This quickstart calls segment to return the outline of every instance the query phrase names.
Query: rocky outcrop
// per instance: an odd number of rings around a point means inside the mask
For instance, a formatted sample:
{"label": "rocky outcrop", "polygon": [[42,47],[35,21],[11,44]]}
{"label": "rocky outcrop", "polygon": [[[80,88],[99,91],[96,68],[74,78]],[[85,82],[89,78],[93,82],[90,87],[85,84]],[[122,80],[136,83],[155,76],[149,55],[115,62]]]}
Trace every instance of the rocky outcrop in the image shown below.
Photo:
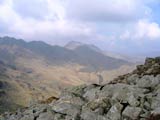
{"label": "rocky outcrop", "polygon": [[33,105],[28,108],[19,110],[15,113],[8,113],[4,114],[1,120],[159,120],[160,118],[160,57],[155,58],[147,58],[144,65],[137,66],[136,70],[129,74],[121,76],[109,83],[104,85],[95,85],[97,84],[89,85],[83,85],[65,90],[64,90],[59,98],[55,100],[47,102],[46,104],[38,104]]}

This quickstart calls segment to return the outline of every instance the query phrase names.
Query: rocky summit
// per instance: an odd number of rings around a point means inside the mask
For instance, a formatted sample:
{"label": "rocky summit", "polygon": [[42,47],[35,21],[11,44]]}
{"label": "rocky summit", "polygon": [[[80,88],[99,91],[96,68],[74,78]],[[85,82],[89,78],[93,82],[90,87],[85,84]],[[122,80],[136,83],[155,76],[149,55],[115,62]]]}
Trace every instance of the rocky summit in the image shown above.
{"label": "rocky summit", "polygon": [[147,58],[144,65],[139,65],[136,70],[131,73],[121,76],[120,76],[109,83],[104,85],[99,85],[95,84],[89,85],[83,85],[64,90],[61,94],[59,98],[52,97],[46,102],[37,103],[27,108],[21,109],[14,113],[6,113],[2,115],[0,120],[160,120],[160,57],[155,58]]}

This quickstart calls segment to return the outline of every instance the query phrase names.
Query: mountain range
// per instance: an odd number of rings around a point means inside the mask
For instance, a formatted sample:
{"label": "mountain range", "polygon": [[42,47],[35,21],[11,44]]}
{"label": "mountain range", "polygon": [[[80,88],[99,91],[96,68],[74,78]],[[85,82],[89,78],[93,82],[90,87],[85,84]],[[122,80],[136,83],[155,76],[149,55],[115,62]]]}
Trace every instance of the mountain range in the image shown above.
{"label": "mountain range", "polygon": [[60,92],[66,87],[78,85],[86,83],[89,84],[98,82],[98,74],[101,74],[105,80],[103,82],[105,83],[117,76],[121,74],[127,73],[132,70],[136,65],[123,59],[119,59],[109,56],[105,55],[99,48],[93,45],[78,43],[73,41],[69,43],[63,47],[62,46],[50,45],[44,42],[40,41],[35,41],[27,42],[23,40],[10,37],[1,37],[0,40],[0,112],[8,110],[13,110],[17,107],[26,106],[34,101],[39,101],[47,98],[51,96],[58,96]]}
{"label": "mountain range", "polygon": [[[64,47],[57,46],[53,46],[45,43],[41,41],[36,41],[28,42],[28,43],[22,40],[17,40],[13,38],[5,37],[4,38],[0,38],[0,44],[1,46],[5,46],[5,45],[9,47],[14,48],[16,47],[17,49],[16,53],[12,54],[10,54],[7,50],[3,50],[1,54],[0,55],[4,55],[6,56],[2,56],[2,59],[12,60],[13,61],[16,57],[20,55],[24,55],[25,53],[22,52],[26,52],[27,55],[28,53],[27,52],[30,52],[36,55],[44,58],[49,62],[55,65],[59,65],[71,63],[79,64],[84,66],[91,67],[95,66],[95,69],[105,69],[107,70],[117,68],[123,65],[128,64],[130,63],[128,62],[120,59],[116,59],[105,55],[100,52],[101,50],[95,46],[91,45],[84,45],[86,44],[77,45],[77,46],[74,44],[76,46],[75,49],[71,50],[71,45],[69,49],[69,44]],[[18,49],[21,49],[21,51],[18,51]],[[5,54],[2,53],[6,52],[5,53]],[[7,58],[8,57],[9,57],[11,58]]]}
{"label": "mountain range", "polygon": [[149,53],[138,55],[128,55],[124,54],[111,51],[108,51],[102,50],[96,46],[91,44],[86,44],[79,42],[75,41],[71,41],[65,45],[65,49],[66,48],[73,50],[77,48],[82,46],[86,46],[86,47],[91,49],[104,55],[109,57],[118,59],[126,61],[133,63],[135,63],[142,64],[146,57],[146,56],[154,57],[159,55],[157,53],[159,52],[154,52],[153,51],[152,56],[151,55],[151,53]]}

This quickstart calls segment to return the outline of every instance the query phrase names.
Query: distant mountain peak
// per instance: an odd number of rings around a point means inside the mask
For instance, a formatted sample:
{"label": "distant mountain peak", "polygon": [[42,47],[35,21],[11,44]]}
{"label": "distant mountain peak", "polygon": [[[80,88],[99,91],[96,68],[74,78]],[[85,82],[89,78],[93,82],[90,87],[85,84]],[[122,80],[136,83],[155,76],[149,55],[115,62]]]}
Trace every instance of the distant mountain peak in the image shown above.
{"label": "distant mountain peak", "polygon": [[65,48],[72,50],[76,49],[80,47],[84,47],[95,51],[98,52],[100,52],[101,54],[102,50],[96,46],[92,44],[87,44],[80,42],[75,41],[71,41],[65,45]]}
{"label": "distant mountain peak", "polygon": [[[38,41],[26,42],[23,40],[7,37],[5,38],[0,38],[0,48],[4,48],[2,45],[8,46],[8,48],[12,48],[12,46],[16,46],[17,48],[15,51],[14,49],[10,49],[12,51],[0,51],[0,55],[4,57],[0,58],[2,59],[13,61],[13,59],[15,59],[20,56],[26,55],[26,54],[32,58],[34,54],[35,55],[41,57],[43,57],[45,60],[50,62],[55,65],[62,65],[70,63],[74,63],[85,66],[86,69],[91,68],[98,69],[102,68],[107,70],[111,69],[118,68],[123,65],[128,65],[128,62],[123,60],[117,59],[104,55],[102,51],[97,47],[95,45],[89,44],[85,44],[80,42],[72,41],[68,43],[65,47],[55,46],[50,45],[42,41]],[[14,55],[13,53],[12,55],[13,51],[14,50]],[[30,53],[27,52],[29,51]]]}
{"label": "distant mountain peak", "polygon": [[86,44],[79,42],[75,41],[72,41],[68,42],[65,46],[65,48],[71,49],[72,50],[77,48],[78,47],[85,45]]}

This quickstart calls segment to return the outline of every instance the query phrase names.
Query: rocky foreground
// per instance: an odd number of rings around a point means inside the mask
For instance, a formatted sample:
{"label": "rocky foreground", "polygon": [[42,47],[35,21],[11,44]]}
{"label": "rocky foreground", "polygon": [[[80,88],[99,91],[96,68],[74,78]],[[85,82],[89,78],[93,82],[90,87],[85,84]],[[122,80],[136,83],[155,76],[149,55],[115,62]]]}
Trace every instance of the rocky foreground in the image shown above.
{"label": "rocky foreground", "polygon": [[80,86],[65,90],[61,95],[60,98],[55,98],[53,97],[47,100],[40,103],[35,104],[27,108],[19,110],[15,113],[7,113],[2,116],[0,120],[160,120],[160,57],[155,58],[147,58],[144,65],[137,66],[137,69],[130,73],[126,75],[121,76],[117,78],[111,82],[105,85],[98,85],[94,84],[89,86],[85,85]]}

